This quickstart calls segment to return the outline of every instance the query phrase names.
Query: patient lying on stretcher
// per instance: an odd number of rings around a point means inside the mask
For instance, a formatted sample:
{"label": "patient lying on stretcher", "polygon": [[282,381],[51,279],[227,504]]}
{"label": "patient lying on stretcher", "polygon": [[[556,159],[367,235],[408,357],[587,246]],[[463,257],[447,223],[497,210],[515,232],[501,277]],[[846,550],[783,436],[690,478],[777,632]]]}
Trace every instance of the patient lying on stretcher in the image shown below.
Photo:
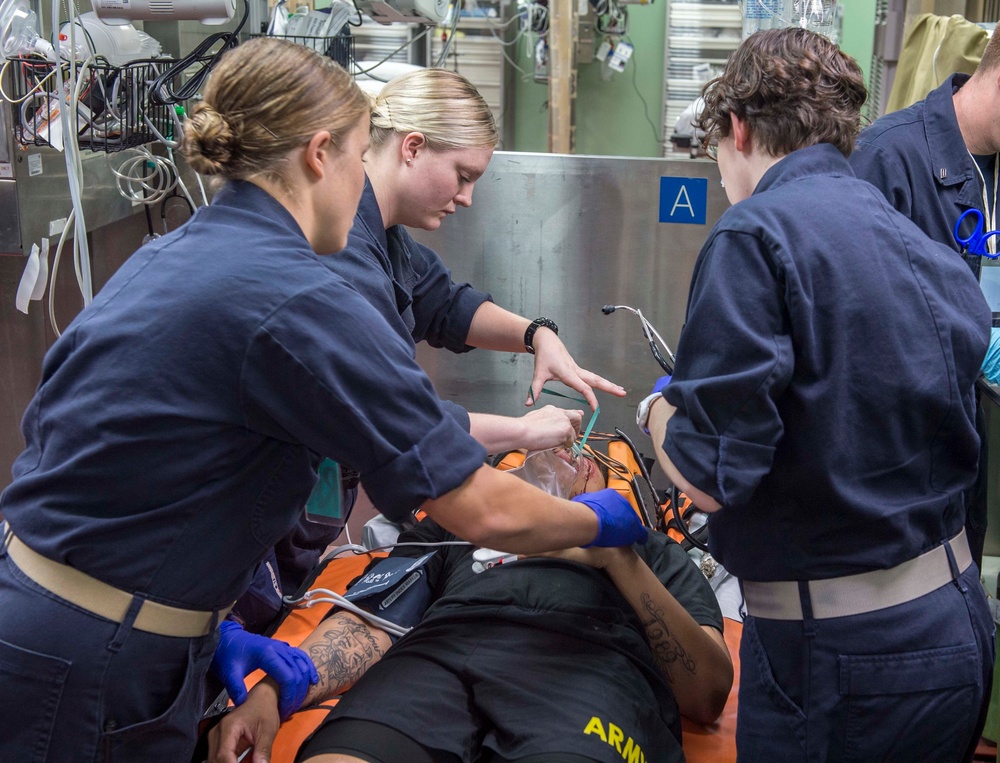
{"label": "patient lying on stretcher", "polygon": [[[419,567],[420,577],[378,615],[413,629],[393,644],[388,632],[338,608],[301,644],[318,668],[320,682],[309,690],[306,706],[351,689],[300,753],[299,761],[403,761],[407,763],[467,761],[682,761],[680,713],[705,724],[720,714],[733,681],[732,663],[722,635],[722,616],[710,586],[678,544],[661,534],[652,532],[646,545],[618,549],[576,548],[543,557],[524,558],[487,568],[472,545],[398,546],[387,560],[375,560],[367,572],[400,558],[430,557]],[[248,746],[254,746],[254,761],[266,759],[279,724],[276,685],[267,678],[211,733],[212,760],[233,763]],[[432,544],[458,540],[427,518],[400,536],[399,543]],[[604,477],[592,461],[579,457],[577,490],[604,488]],[[389,596],[383,593],[371,599],[373,610]]]}

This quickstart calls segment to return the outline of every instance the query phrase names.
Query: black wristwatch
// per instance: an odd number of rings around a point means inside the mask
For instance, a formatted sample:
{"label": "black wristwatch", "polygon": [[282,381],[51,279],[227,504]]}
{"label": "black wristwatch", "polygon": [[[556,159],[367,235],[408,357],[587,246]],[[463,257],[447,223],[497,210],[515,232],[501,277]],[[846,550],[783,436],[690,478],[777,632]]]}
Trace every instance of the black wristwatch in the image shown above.
{"label": "black wristwatch", "polygon": [[534,354],[535,350],[533,346],[533,338],[538,328],[543,327],[548,328],[558,335],[558,327],[555,322],[547,318],[541,317],[532,321],[526,329],[523,340],[526,352],[530,354]]}

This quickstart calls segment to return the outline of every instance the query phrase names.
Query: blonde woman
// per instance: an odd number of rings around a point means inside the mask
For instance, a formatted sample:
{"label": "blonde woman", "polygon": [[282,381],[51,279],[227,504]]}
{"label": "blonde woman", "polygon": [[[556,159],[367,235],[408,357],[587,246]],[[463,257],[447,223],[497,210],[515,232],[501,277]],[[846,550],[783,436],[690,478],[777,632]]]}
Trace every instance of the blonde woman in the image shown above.
{"label": "blonde woman", "polygon": [[[517,353],[532,352],[536,358],[531,388],[536,398],[546,380],[555,379],[580,392],[596,408],[593,388],[623,396],[624,389],[577,365],[558,336],[556,322],[543,317],[533,321],[507,311],[467,283],[456,284],[439,254],[413,240],[406,228],[436,230],[450,213],[471,205],[474,186],[485,171],[499,139],[494,119],[481,94],[462,75],[443,69],[423,69],[398,76],[385,85],[372,102],[371,147],[365,159],[367,180],[346,248],[323,262],[367,298],[415,355],[418,341],[459,353],[478,348]],[[518,417],[468,412],[450,400],[441,403],[491,454],[518,448],[539,450],[573,443],[579,431],[584,411],[545,406]],[[295,591],[306,578],[324,549],[338,536],[354,505],[356,477],[344,481],[343,508],[336,526],[304,521],[276,547],[276,563],[283,591]],[[247,629],[262,631],[259,619],[243,601],[238,608],[248,611]],[[260,576],[256,587],[271,594],[268,579]]]}
{"label": "blonde woman", "polygon": [[[586,504],[556,499],[483,465],[484,452],[440,406],[430,384],[403,343],[364,299],[322,265],[317,253],[343,248],[364,182],[362,157],[369,144],[368,103],[345,72],[313,51],[281,40],[259,38],[228,52],[210,78],[202,102],[186,126],[184,151],[194,168],[227,181],[215,198],[182,228],[138,250],[49,350],[40,387],[24,416],[25,449],[13,466],[14,480],[0,500],[6,523],[0,564],[0,761],[190,760],[202,704],[202,680],[218,640],[218,625],[271,545],[291,529],[313,483],[317,454],[358,467],[382,511],[396,519],[421,506],[444,526],[474,541],[515,553],[592,543],[622,545],[646,536],[627,503],[608,494]],[[261,60],[268,61],[268,77],[258,74]]]}
{"label": "blonde woman", "polygon": [[[374,305],[401,337],[411,344],[422,341],[460,353],[476,348],[535,354],[532,392],[537,398],[545,381],[558,380],[581,393],[595,409],[594,388],[620,396],[625,394],[621,387],[577,366],[557,334],[556,323],[543,318],[536,321],[513,314],[493,303],[489,296],[466,284],[454,284],[449,270],[435,252],[413,240],[406,227],[435,231],[447,216],[472,203],[474,186],[487,168],[499,139],[494,119],[483,97],[459,74],[444,69],[426,69],[405,74],[390,81],[372,101],[371,148],[365,160],[367,180],[346,250],[326,263],[358,289]],[[477,439],[492,453],[517,448],[542,449],[566,442],[565,411],[552,409],[514,418],[456,412]]]}

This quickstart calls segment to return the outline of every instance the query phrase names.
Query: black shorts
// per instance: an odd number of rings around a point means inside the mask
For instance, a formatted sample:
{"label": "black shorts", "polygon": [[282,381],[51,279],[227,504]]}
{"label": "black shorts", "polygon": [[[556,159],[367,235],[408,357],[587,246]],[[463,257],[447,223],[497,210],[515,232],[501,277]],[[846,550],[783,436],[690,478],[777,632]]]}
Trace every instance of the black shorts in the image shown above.
{"label": "black shorts", "polygon": [[[567,635],[499,621],[427,624],[395,645],[345,696],[301,752],[299,760],[325,752],[340,752],[387,763],[429,760],[435,763],[481,760],[505,761],[556,760],[556,753],[567,754],[566,760],[666,763],[683,760],[679,739],[679,723],[668,722],[676,716],[676,707],[663,709],[643,675],[626,656]],[[366,721],[393,729],[399,734],[380,734],[377,727],[337,722],[339,718]],[[409,740],[417,746],[405,752]],[[405,748],[384,746],[390,741]]]}

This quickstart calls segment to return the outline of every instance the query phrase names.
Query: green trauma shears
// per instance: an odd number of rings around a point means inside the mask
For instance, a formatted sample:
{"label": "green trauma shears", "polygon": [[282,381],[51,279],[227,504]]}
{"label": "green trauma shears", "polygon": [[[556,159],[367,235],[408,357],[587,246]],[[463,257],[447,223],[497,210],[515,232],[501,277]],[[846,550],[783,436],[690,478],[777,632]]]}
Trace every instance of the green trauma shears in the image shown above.
{"label": "green trauma shears", "polygon": [[[572,446],[573,453],[577,456],[583,453],[585,445],[596,422],[600,409],[599,404],[592,414],[588,423],[579,441]],[[579,398],[542,387],[541,393],[563,398],[584,404],[589,405],[585,399]],[[528,394],[533,406],[537,403],[533,390],[529,387]]]}

